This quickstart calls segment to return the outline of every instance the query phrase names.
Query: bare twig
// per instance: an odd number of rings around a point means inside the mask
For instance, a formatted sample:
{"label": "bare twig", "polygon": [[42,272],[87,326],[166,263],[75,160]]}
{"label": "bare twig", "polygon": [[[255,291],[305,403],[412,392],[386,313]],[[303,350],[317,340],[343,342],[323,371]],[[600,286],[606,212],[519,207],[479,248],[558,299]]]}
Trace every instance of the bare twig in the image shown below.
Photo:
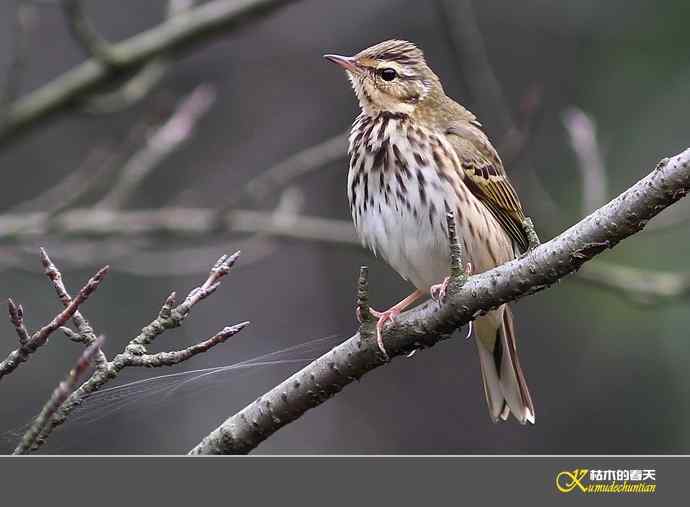
{"label": "bare twig", "polygon": [[30,335],[24,323],[24,313],[22,305],[16,305],[11,298],[8,301],[8,308],[10,321],[15,327],[20,345],[24,345],[30,341]]}
{"label": "bare twig", "polygon": [[34,9],[28,0],[17,0],[14,21],[12,29],[13,41],[14,45],[9,66],[6,71],[6,75],[3,86],[0,89],[0,126],[4,121],[9,105],[17,98],[27,61],[29,34],[33,24],[33,20],[35,16]]}
{"label": "bare twig", "polygon": [[579,108],[572,107],[563,112],[563,123],[568,133],[571,146],[578,160],[577,167],[581,174],[582,184],[583,206],[582,213],[585,215],[604,204],[607,199],[607,186],[606,171],[598,141],[595,122],[592,117],[588,115]]}
{"label": "bare twig", "polygon": [[99,202],[95,207],[114,209],[124,206],[135,191],[150,174],[168,157],[183,145],[191,136],[198,122],[210,109],[215,99],[215,89],[209,85],[199,85],[187,96],[181,101],[171,116],[148,140],[144,148],[139,151],[126,163],[121,172],[121,176],[111,189]]}
{"label": "bare twig", "polygon": [[[72,298],[64,284],[62,275],[48,255],[46,250],[41,247],[40,252],[41,262],[44,268],[44,272],[51,282],[58,297],[64,306],[67,308],[74,303],[74,299]],[[78,331],[78,338],[68,335],[71,340],[80,342],[88,346],[96,342],[97,338],[93,328],[79,310],[73,313],[72,319]],[[104,369],[108,359],[99,347],[95,352],[96,367],[101,370]],[[64,326],[60,326],[64,333]]]}
{"label": "bare twig", "polygon": [[81,304],[85,302],[88,298],[96,289],[107,273],[110,267],[106,266],[100,270],[84,285],[75,298],[66,305],[64,310],[55,316],[50,322],[46,324],[37,331],[27,340],[16,349],[9,354],[6,359],[0,362],[0,379],[13,371],[22,363],[26,361],[35,351],[46,343],[50,335],[57,329],[63,326],[78,310]]}
{"label": "bare twig", "polygon": [[679,273],[660,271],[651,271],[599,261],[586,264],[578,273],[577,279],[606,290],[610,290],[636,304],[644,306],[654,306],[677,301],[687,300],[690,296],[690,272]]}
{"label": "bare twig", "polygon": [[107,150],[103,147],[97,147],[90,152],[79,166],[56,184],[35,197],[20,203],[6,212],[10,214],[32,212],[38,210],[51,214],[55,214],[62,210],[67,209],[90,191],[104,177],[106,172],[110,169],[105,162],[108,155]]}
{"label": "bare twig", "polygon": [[[85,99],[82,107],[86,112],[94,114],[109,114],[123,110],[137,103],[147,96],[160,82],[170,69],[172,57],[163,52],[159,57],[153,59],[130,77],[114,91],[98,93]],[[168,0],[166,16],[169,20],[194,6],[195,0]]]}
{"label": "bare twig", "polygon": [[472,96],[479,102],[482,110],[493,110],[498,116],[502,137],[498,147],[502,157],[507,166],[515,164],[527,147],[537,115],[540,110],[542,90],[540,85],[532,85],[523,96],[519,108],[517,121],[509,106],[502,88],[491,65],[480,28],[470,0],[435,0],[449,44],[462,71],[462,75]]}
{"label": "bare twig", "polygon": [[83,351],[74,367],[69,373],[66,379],[59,384],[53,392],[50,398],[23,436],[13,453],[14,455],[25,454],[31,450],[40,434],[49,423],[52,417],[64,402],[74,391],[82,377],[84,376],[95,357],[99,351],[103,341],[102,336]]}
{"label": "bare twig", "polygon": [[483,37],[478,25],[471,0],[436,0],[436,5],[440,13],[439,17],[455,54],[456,58],[462,69],[462,74],[472,95],[479,101],[484,102],[482,109],[487,110],[493,108],[498,115],[502,132],[513,132],[518,130],[513,119],[502,89],[490,63],[487,53]]}
{"label": "bare twig", "polygon": [[168,57],[160,56],[144,66],[124,83],[116,88],[116,90],[89,95],[80,101],[80,109],[87,113],[96,115],[105,114],[110,114],[122,111],[138,103],[152,92],[167,74],[171,63]]}
{"label": "bare twig", "polygon": [[[4,236],[7,242],[42,237],[51,233],[58,234],[62,237],[133,237],[155,234],[174,234],[183,237],[207,236],[218,231],[217,209],[164,207],[155,209],[131,210],[113,210],[86,208],[76,208],[51,217],[43,213],[33,213],[17,215],[0,215],[0,236]],[[294,216],[287,222],[273,213],[250,210],[233,210],[221,217],[221,230],[238,233],[262,233],[279,237],[326,242],[343,242],[358,244],[351,222],[301,215]]]}
{"label": "bare twig", "polygon": [[[347,145],[348,133],[342,133],[296,153],[281,162],[262,172],[249,181],[246,185],[245,192],[258,203],[271,193],[277,191],[297,179],[328,164],[345,158],[347,154],[345,149]],[[238,201],[234,198],[233,203]]]}
{"label": "bare twig", "polygon": [[[159,336],[167,330],[180,326],[195,305],[209,296],[218,288],[223,277],[227,275],[239,256],[239,251],[231,256],[223,255],[213,267],[204,283],[190,292],[182,303],[177,304],[174,291],[167,297],[156,318],[142,329],[140,333],[129,341],[123,352],[119,353],[111,360],[97,366],[96,371],[77,389],[70,395],[54,413],[34,440],[33,451],[43,445],[53,429],[62,424],[77,406],[81,404],[88,395],[98,390],[105,384],[118,376],[121,370],[127,367],[159,367],[177,364],[206,351],[224,342],[245,328],[250,322],[244,322],[225,328],[210,338],[183,349],[157,353],[149,353],[148,346]],[[75,339],[74,332],[67,331],[69,337]]]}
{"label": "bare twig", "polygon": [[[440,306],[430,301],[405,313],[383,331],[386,348],[391,358],[421,347],[427,347],[449,337],[454,330],[480,315],[505,303],[543,290],[577,269],[592,258],[626,238],[641,231],[651,218],[686,195],[690,189],[690,147],[682,153],[660,164],[647,176],[619,196],[554,239],[541,245],[522,257],[472,277]],[[313,362],[229,418],[200,442],[190,454],[231,454],[248,453],[276,431],[303,415],[306,411],[323,403],[356,379],[385,363],[378,353],[377,345],[356,335]]]}
{"label": "bare twig", "polygon": [[86,51],[88,55],[98,60],[106,66],[118,67],[119,63],[118,56],[109,42],[104,39],[99,35],[86,16],[82,0],[62,0],[63,11],[68,25],[74,37]]}
{"label": "bare twig", "polygon": [[5,122],[0,128],[0,145],[49,116],[66,109],[84,95],[106,85],[124,71],[136,69],[165,53],[174,54],[221,33],[225,33],[240,26],[245,26],[248,20],[257,18],[297,0],[213,0],[192,9],[151,29],[122,42],[112,45],[111,49],[118,59],[118,68],[114,69],[92,58],[14,103],[8,109]]}

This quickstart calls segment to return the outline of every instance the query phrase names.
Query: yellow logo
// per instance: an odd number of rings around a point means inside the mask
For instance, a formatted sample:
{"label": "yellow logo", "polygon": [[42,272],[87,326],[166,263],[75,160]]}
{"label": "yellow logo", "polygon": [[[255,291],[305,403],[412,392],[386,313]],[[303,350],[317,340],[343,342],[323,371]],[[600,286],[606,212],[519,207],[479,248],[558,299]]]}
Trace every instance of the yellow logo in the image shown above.
{"label": "yellow logo", "polygon": [[590,469],[579,468],[572,470],[563,470],[556,475],[555,482],[557,490],[562,493],[568,493],[578,491],[587,494],[655,493],[656,489],[656,469],[650,469]]}
{"label": "yellow logo", "polygon": [[563,493],[569,493],[578,486],[583,492],[587,492],[587,488],[581,482],[588,472],[588,469],[576,469],[572,471],[561,471],[556,477],[556,485],[559,491]]}

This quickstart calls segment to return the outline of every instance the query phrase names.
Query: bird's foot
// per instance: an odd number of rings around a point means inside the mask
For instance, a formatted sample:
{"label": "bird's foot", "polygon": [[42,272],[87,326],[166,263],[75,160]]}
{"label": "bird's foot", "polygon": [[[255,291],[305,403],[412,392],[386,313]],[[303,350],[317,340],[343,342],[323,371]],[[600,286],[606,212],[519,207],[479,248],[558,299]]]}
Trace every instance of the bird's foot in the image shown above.
{"label": "bird's foot", "polygon": [[[423,295],[422,291],[416,290],[404,299],[387,310],[382,312],[369,308],[369,313],[377,319],[376,328],[376,332],[377,344],[385,359],[388,360],[389,356],[383,343],[382,336],[383,330],[387,323],[391,323],[399,316],[401,312],[407,308]],[[357,319],[361,324],[364,320],[358,306],[356,313]]]}
{"label": "bird's foot", "polygon": [[[431,286],[429,290],[430,295],[433,300],[440,304],[444,303],[448,292],[448,288],[451,277],[446,277],[441,283],[437,284]],[[464,278],[469,277],[472,273],[472,265],[469,261],[465,266],[464,273]]]}
{"label": "bird's foot", "polygon": [[390,358],[383,343],[382,334],[387,323],[392,322],[398,317],[401,312],[402,311],[395,306],[385,311],[381,312],[374,309],[370,308],[371,315],[377,319],[376,326],[376,337],[378,348],[386,359]]}
{"label": "bird's foot", "polygon": [[429,290],[431,298],[440,304],[444,302],[446,296],[448,283],[451,277],[445,277],[441,283],[432,285]]}

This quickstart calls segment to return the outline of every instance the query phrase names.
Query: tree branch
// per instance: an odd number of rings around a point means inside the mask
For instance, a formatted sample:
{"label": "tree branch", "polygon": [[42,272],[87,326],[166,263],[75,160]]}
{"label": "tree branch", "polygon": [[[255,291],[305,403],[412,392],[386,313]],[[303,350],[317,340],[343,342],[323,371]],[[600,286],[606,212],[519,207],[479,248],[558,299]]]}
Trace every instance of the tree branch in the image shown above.
{"label": "tree branch", "polygon": [[632,267],[608,263],[599,261],[588,263],[578,273],[577,279],[599,288],[611,291],[633,303],[645,306],[655,306],[675,301],[687,300],[690,296],[690,273],[678,273],[662,271],[650,271]]}
{"label": "tree branch", "polygon": [[[651,218],[686,195],[690,188],[690,148],[670,159],[664,159],[650,174],[613,200],[555,238],[520,258],[472,277],[441,306],[431,301],[403,314],[383,334],[386,349],[392,358],[418,348],[429,347],[441,340],[449,338],[453,331],[480,315],[505,303],[538,292],[578,269],[582,264],[628,237],[642,230]],[[189,454],[231,454],[248,453],[273,433],[331,397],[348,384],[385,363],[378,353],[377,344],[370,338],[363,339],[358,333],[289,378],[228,419],[201,441]]]}
{"label": "tree branch", "polygon": [[19,335],[20,347],[11,352],[0,364],[0,379],[6,375],[12,372],[22,363],[28,360],[31,354],[46,343],[50,335],[57,329],[63,326],[67,321],[73,317],[78,310],[81,304],[85,302],[96,289],[109,270],[108,265],[97,272],[86,284],[79,292],[77,296],[66,305],[64,310],[57,314],[53,319],[38,330],[27,340],[23,332],[14,320],[14,316],[12,310],[13,302],[9,302],[10,308],[10,317]]}
{"label": "tree branch", "polygon": [[[122,369],[129,367],[159,367],[177,364],[223,343],[246,327],[249,321],[226,327],[211,337],[184,349],[155,353],[149,353],[148,346],[166,331],[180,326],[188,317],[194,306],[214,293],[239,257],[238,252],[230,256],[224,255],[218,260],[210,271],[204,283],[190,292],[182,303],[177,304],[175,292],[169,295],[162,306],[157,317],[142,329],[140,333],[129,341],[124,350],[109,361],[100,350],[96,351],[96,370],[85,382],[65,398],[58,408],[53,411],[49,419],[32,440],[31,450],[35,450],[45,443],[48,437],[55,428],[63,423],[69,416],[87,397],[118,376]],[[83,325],[78,324],[79,334],[65,327],[67,336],[74,341],[79,341],[88,331],[82,327],[89,324],[83,319]],[[64,304],[71,300],[62,283],[55,285]],[[44,265],[47,264],[47,273],[54,265],[44,254]],[[52,279],[61,280],[56,267]]]}
{"label": "tree branch", "polygon": [[239,233],[261,233],[279,237],[314,241],[359,244],[349,221],[327,219],[313,216],[295,215],[287,220],[273,212],[268,212],[240,209],[230,211],[218,218],[218,210],[206,208],[164,207],[155,209],[129,210],[116,210],[85,208],[77,208],[54,215],[42,212],[0,215],[0,236],[7,241],[43,237],[47,234],[57,234],[63,237],[132,237],[156,234],[170,234],[185,237],[208,236],[218,230]]}
{"label": "tree branch", "polygon": [[135,70],[163,53],[174,53],[188,48],[221,32],[244,26],[249,19],[257,18],[297,0],[213,0],[183,13],[153,28],[120,43],[111,45],[110,50],[117,57],[118,65],[115,69],[94,58],[88,60],[12,104],[8,108],[4,123],[0,127],[0,146],[42,120],[69,107],[84,95],[101,87],[126,70]]}
{"label": "tree branch", "polygon": [[77,386],[79,381],[84,375],[95,358],[100,351],[100,347],[103,341],[103,336],[84,350],[80,356],[75,366],[69,373],[66,379],[59,384],[53,392],[50,398],[24,435],[13,453],[14,455],[25,454],[29,452],[35,444],[36,440],[39,435],[49,423],[51,418],[65,401],[71,394]]}
{"label": "tree branch", "polygon": [[180,101],[176,108],[167,121],[156,130],[147,141],[144,147],[136,152],[126,163],[122,169],[119,178],[95,206],[110,209],[120,208],[124,206],[147,177],[166,159],[190,139],[197,124],[208,112],[215,101],[216,93],[214,87],[203,84],[198,86]]}
{"label": "tree branch", "polygon": [[11,59],[6,72],[6,77],[3,84],[0,87],[0,126],[5,120],[5,116],[10,105],[15,99],[18,93],[24,75],[24,71],[27,63],[28,43],[35,15],[33,7],[28,0],[16,0],[15,17],[12,29],[13,42],[14,46],[12,50]]}
{"label": "tree branch", "polygon": [[107,66],[117,67],[120,63],[116,53],[112,49],[111,44],[100,36],[90,22],[85,14],[82,0],[62,0],[63,11],[69,27],[74,37],[86,51],[88,55],[98,60],[103,64]]}
{"label": "tree branch", "polygon": [[605,203],[608,196],[606,172],[604,161],[598,141],[595,120],[579,108],[572,107],[563,112],[563,123],[568,133],[571,146],[578,160],[577,168],[581,172],[583,203],[583,215],[587,214]]}

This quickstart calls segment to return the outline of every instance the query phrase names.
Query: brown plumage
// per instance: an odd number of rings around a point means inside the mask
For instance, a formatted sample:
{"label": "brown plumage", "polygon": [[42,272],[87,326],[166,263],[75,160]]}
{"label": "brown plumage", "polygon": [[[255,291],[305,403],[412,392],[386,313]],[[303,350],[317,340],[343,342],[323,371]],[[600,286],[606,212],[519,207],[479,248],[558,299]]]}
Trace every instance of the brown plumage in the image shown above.
{"label": "brown plumage", "polygon": [[[521,204],[498,155],[473,114],[446,95],[439,79],[428,66],[420,49],[406,41],[391,40],[373,46],[352,57],[325,55],[329,59],[345,68],[363,111],[353,124],[350,139],[350,168],[348,178],[348,195],[355,227],[362,241],[416,287],[415,292],[385,312],[373,312],[378,317],[379,345],[385,354],[380,337],[382,327],[422,295],[444,289],[443,281],[448,269],[448,248],[446,232],[446,211],[453,211],[469,262],[474,272],[481,272],[513,259],[518,253],[527,249],[528,241],[522,225],[525,217]],[[486,397],[492,419],[506,419],[511,411],[520,422],[534,422],[534,409],[517,357],[512,316],[507,304],[475,320],[475,327]]]}

